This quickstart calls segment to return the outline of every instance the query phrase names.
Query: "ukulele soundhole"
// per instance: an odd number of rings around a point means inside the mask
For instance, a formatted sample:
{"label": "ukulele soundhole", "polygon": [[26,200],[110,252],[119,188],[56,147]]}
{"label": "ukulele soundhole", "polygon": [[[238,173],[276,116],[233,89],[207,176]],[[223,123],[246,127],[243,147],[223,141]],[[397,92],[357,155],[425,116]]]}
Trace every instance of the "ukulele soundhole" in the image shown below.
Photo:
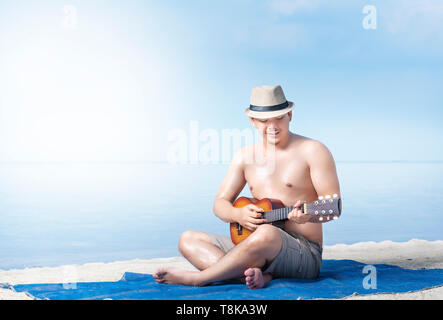
{"label": "ukulele soundhole", "polygon": [[242,235],[242,227],[238,222],[237,224],[237,233],[238,235]]}

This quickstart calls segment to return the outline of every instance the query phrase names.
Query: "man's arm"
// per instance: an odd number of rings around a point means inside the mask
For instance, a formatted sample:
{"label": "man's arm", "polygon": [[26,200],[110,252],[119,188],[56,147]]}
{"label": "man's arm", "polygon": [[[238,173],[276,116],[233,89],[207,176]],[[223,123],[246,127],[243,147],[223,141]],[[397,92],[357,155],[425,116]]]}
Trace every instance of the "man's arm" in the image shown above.
{"label": "man's arm", "polygon": [[[314,187],[318,196],[323,196],[330,195],[331,197],[335,194],[340,198],[340,188],[334,159],[327,147],[318,141],[311,141],[307,149],[307,160],[309,165],[311,178]],[[325,222],[330,221],[325,219],[321,220],[316,216],[310,216],[309,222]]]}
{"label": "man's arm", "polygon": [[318,196],[332,195],[335,194],[340,195],[340,190],[338,178],[336,170],[335,162],[332,155],[326,146],[325,146],[320,142],[314,140],[308,148],[307,157],[310,170],[311,179]]}
{"label": "man's arm", "polygon": [[234,156],[230,164],[227,174],[222,183],[215,197],[213,209],[214,214],[222,220],[226,222],[236,222],[235,215],[235,209],[232,204],[233,202],[243,189],[246,183],[244,172],[244,168],[243,157],[244,149],[240,149]]}

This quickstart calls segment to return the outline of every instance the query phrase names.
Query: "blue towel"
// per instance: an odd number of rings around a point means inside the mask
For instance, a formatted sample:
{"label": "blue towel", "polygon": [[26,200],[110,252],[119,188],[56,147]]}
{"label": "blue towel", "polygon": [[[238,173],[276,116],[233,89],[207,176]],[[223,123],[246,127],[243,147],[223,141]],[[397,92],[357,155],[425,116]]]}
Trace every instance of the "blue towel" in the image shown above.
{"label": "blue towel", "polygon": [[428,269],[410,270],[395,266],[380,264],[371,266],[351,260],[324,260],[319,278],[313,280],[293,279],[276,279],[272,281],[264,288],[257,290],[251,290],[244,284],[234,281],[217,282],[205,287],[195,287],[161,284],[156,283],[152,275],[126,272],[120,280],[115,282],[88,282],[72,284],[32,284],[16,285],[11,288],[18,292],[26,292],[39,299],[69,300],[86,299],[108,299],[121,300],[125,299],[136,300],[142,299],[149,300],[161,299],[166,300],[227,300],[231,299],[242,300],[285,300],[327,298],[338,299],[354,294],[395,293],[414,291],[443,285],[443,269]]}

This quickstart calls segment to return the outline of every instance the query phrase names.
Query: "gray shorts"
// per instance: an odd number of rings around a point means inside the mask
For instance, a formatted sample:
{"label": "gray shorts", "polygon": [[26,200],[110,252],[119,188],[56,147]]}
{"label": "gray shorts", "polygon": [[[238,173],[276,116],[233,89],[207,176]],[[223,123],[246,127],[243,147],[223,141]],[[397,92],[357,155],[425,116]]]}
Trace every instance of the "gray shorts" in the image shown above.
{"label": "gray shorts", "polygon": [[[282,247],[280,252],[271,263],[270,265],[266,266],[263,272],[267,272],[272,274],[273,278],[304,278],[309,279],[316,278],[319,276],[322,260],[322,248],[321,244],[307,239],[295,232],[287,232],[279,228],[276,228],[280,231],[282,238]],[[212,233],[208,233],[214,244],[226,253],[235,246],[229,237],[217,235]]]}

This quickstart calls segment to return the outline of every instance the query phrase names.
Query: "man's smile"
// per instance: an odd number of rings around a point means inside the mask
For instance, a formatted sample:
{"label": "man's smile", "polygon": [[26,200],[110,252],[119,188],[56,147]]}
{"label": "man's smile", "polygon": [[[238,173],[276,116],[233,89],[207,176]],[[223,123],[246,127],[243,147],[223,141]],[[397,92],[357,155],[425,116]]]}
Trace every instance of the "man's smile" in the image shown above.
{"label": "man's smile", "polygon": [[267,135],[270,136],[277,136],[279,133],[279,131],[267,131]]}

